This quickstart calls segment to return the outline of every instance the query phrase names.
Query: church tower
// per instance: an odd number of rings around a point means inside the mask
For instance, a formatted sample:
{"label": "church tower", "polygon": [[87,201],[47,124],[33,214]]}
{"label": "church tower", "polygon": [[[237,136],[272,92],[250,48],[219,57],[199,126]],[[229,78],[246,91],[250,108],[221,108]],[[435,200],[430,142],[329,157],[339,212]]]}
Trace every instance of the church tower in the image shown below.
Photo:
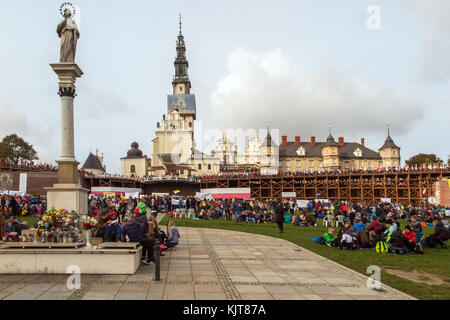
{"label": "church tower", "polygon": [[187,174],[190,170],[189,166],[194,155],[194,122],[196,119],[196,106],[195,95],[190,93],[191,85],[188,73],[188,62],[186,56],[186,47],[182,31],[181,16],[180,14],[179,27],[179,32],[176,44],[176,58],[174,62],[175,72],[172,83],[173,90],[172,94],[167,95],[167,116],[163,115],[162,121],[157,123],[156,134],[156,138],[152,142],[152,161],[153,166],[150,170],[154,174]]}
{"label": "church tower", "polygon": [[189,64],[186,58],[186,48],[182,31],[182,24],[181,15],[180,13],[179,24],[179,33],[177,42],[176,47],[177,55],[176,59],[174,63],[175,69],[175,74],[174,79],[172,83],[173,87],[173,95],[190,94],[191,83],[189,79],[188,70]]}

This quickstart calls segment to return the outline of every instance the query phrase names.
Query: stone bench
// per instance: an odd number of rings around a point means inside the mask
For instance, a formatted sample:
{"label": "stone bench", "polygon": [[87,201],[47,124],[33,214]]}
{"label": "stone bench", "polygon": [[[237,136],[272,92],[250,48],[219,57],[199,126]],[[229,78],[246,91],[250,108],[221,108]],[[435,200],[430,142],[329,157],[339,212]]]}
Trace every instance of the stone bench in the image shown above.
{"label": "stone bench", "polygon": [[69,274],[68,266],[76,266],[80,268],[81,274],[134,274],[137,270],[139,266],[142,253],[142,247],[137,243],[116,243],[100,244],[95,246],[87,247],[84,244],[46,243],[13,242],[15,243],[6,243],[0,246],[0,274]]}

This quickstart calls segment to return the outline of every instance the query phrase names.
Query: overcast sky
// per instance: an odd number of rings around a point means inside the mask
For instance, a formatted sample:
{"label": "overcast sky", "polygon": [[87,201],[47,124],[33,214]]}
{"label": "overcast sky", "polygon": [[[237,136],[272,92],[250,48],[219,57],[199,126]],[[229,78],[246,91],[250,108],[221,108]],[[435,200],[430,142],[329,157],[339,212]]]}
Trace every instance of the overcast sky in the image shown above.
{"label": "overcast sky", "polygon": [[[386,123],[390,122],[392,139],[401,147],[402,161],[418,153],[436,153],[445,160],[450,153],[449,125],[450,113],[450,0],[371,0],[215,1],[127,1],[79,0],[74,2],[80,9],[80,33],[76,61],[85,74],[77,82],[77,96],[75,100],[75,147],[77,160],[83,164],[91,150],[94,154],[97,147],[103,153],[108,172],[120,173],[120,158],[126,155],[132,141],[136,140],[145,154],[151,156],[151,141],[155,136],[156,124],[167,111],[166,95],[171,94],[179,11],[183,16],[183,33],[185,37],[190,78],[197,102],[197,140],[208,129],[262,129],[268,123],[291,141],[299,134],[304,142],[314,135],[319,142],[326,139],[330,121],[334,137],[344,136],[346,141],[359,141],[363,136],[368,147],[378,150],[386,138]],[[59,61],[59,41],[55,27],[61,20],[59,5],[64,1],[2,0],[0,4],[0,137],[15,132],[35,146],[42,161],[53,162],[60,155],[60,99],[57,94],[57,77],[48,65]],[[369,29],[367,7],[377,5],[380,10],[380,29]]]}

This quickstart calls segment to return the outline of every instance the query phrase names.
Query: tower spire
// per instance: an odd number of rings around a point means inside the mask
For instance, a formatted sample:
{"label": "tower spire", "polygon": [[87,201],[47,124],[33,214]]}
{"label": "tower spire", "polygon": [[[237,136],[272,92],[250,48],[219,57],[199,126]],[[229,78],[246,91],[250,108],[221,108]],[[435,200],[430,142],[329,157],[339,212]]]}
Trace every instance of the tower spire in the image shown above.
{"label": "tower spire", "polygon": [[390,136],[390,125],[388,121],[387,125],[387,129],[388,137]]}
{"label": "tower spire", "polygon": [[183,34],[182,33],[182,17],[180,12],[179,17],[179,32],[176,47],[177,54],[176,59],[174,63],[175,71],[174,79],[172,83],[173,84],[174,94],[190,94],[191,83],[189,79],[188,70],[189,65],[186,56],[186,48]]}

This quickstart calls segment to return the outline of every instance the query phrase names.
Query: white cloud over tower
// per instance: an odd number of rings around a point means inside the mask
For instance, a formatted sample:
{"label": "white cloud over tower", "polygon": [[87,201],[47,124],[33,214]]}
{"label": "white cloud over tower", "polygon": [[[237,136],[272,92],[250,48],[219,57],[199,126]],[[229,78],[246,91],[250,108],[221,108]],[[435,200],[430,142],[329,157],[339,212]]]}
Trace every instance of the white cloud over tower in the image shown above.
{"label": "white cloud over tower", "polygon": [[214,126],[221,128],[262,128],[269,121],[271,128],[279,128],[281,134],[311,136],[309,135],[324,136],[328,133],[328,123],[331,122],[336,135],[344,135],[357,136],[363,134],[376,134],[384,131],[388,121],[397,135],[405,134],[423,117],[424,105],[411,95],[403,94],[382,83],[361,81],[336,68],[328,67],[315,72],[302,68],[280,49],[256,54],[244,48],[236,48],[227,56],[227,65],[228,73],[218,81],[217,86],[210,96]]}

